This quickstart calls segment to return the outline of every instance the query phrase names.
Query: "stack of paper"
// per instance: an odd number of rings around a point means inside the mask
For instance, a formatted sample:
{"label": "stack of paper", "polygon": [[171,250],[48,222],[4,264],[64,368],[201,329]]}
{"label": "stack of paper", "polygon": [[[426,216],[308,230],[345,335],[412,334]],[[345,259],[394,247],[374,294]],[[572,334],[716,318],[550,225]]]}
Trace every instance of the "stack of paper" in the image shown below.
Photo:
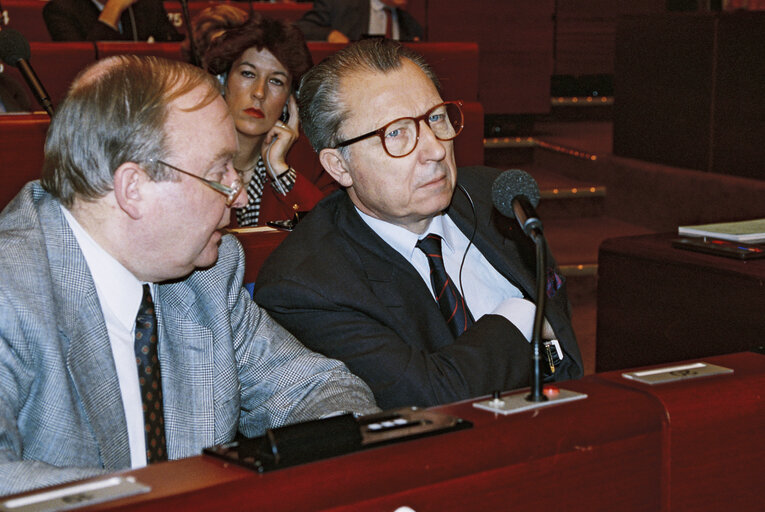
{"label": "stack of paper", "polygon": [[765,218],[744,221],[719,223],[689,226],[682,226],[678,228],[678,235],[701,237],[708,237],[745,243],[758,243],[765,242]]}

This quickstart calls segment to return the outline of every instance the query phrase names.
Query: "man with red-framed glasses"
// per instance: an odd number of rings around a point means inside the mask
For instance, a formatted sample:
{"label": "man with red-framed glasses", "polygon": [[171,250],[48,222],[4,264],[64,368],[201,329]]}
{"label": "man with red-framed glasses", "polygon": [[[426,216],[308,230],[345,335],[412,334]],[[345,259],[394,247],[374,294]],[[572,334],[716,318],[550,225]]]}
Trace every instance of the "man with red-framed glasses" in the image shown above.
{"label": "man with red-framed glasses", "polygon": [[[535,290],[534,244],[520,232],[497,226],[490,199],[491,186],[500,171],[483,167],[456,169],[452,140],[460,134],[464,122],[459,101],[444,101],[439,94],[437,78],[421,56],[395,42],[384,39],[369,39],[350,45],[321,63],[303,77],[298,97],[303,127],[325,169],[344,188],[321,201],[266,262],[255,285],[255,299],[310,348],[340,360],[369,384],[382,408],[408,405],[429,406],[528,385]],[[552,381],[582,376],[582,361],[571,325],[565,286],[550,257],[544,333],[548,355],[547,378]]]}

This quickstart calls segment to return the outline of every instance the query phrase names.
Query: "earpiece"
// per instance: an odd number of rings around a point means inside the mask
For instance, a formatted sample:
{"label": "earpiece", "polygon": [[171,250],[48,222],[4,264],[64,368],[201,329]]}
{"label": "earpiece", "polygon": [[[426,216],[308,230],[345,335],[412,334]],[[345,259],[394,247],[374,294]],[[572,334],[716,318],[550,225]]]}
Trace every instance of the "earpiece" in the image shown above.
{"label": "earpiece", "polygon": [[225,95],[225,87],[227,79],[227,73],[222,73],[217,75],[216,76],[216,77],[220,85],[222,95]]}

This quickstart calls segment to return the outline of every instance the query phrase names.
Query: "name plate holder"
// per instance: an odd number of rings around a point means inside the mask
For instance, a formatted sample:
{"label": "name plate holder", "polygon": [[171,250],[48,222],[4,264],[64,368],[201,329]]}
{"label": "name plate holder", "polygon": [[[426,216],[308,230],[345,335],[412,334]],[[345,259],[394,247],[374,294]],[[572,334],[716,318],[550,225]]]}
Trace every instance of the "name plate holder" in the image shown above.
{"label": "name plate holder", "polygon": [[70,510],[149,492],[152,488],[136,481],[135,477],[113,477],[105,479],[72,485],[57,489],[38,492],[29,495],[0,502],[0,512],[44,512]]}
{"label": "name plate holder", "polygon": [[626,372],[621,375],[625,378],[633,380],[650,385],[654,385],[725,374],[733,374],[733,369],[723,367],[703,362],[693,363],[640,371]]}
{"label": "name plate holder", "polygon": [[547,400],[540,402],[527,401],[526,397],[530,394],[526,391],[502,396],[495,395],[495,398],[472,403],[476,408],[499,414],[506,415],[545,407],[582,399],[587,398],[586,394],[550,386],[544,386],[543,393],[547,398]]}

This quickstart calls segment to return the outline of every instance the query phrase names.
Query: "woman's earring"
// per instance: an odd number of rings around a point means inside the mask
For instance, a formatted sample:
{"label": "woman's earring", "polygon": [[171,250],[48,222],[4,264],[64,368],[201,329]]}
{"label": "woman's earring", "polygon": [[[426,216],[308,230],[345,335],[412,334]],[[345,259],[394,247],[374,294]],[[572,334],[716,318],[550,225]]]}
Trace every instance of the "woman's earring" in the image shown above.
{"label": "woman's earring", "polygon": [[227,74],[223,73],[216,75],[216,77],[220,85],[220,92],[222,96],[225,96],[225,88],[227,76]]}

